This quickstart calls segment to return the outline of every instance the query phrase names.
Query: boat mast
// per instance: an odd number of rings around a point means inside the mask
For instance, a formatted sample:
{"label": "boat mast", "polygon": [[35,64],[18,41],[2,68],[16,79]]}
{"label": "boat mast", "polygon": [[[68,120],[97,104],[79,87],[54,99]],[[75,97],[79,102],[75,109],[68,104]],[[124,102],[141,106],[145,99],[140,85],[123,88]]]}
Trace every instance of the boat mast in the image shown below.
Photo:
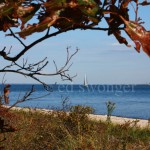
{"label": "boat mast", "polygon": [[86,74],[85,73],[84,82],[84,86],[87,87],[88,85]]}

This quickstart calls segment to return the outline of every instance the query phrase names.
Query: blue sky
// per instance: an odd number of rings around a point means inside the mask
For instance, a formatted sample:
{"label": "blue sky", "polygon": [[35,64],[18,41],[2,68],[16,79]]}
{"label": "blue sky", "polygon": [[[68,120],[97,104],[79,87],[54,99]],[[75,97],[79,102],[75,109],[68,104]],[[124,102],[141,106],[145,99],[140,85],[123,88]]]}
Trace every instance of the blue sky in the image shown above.
{"label": "blue sky", "polygon": [[[39,44],[30,50],[23,58],[27,58],[31,62],[35,62],[48,56],[49,65],[45,72],[49,71],[53,73],[54,69],[53,60],[55,60],[59,67],[65,62],[66,54],[66,47],[71,45],[70,52],[74,52],[77,46],[80,49],[76,56],[72,59],[73,65],[71,68],[69,73],[72,75],[77,74],[77,76],[72,83],[78,84],[82,84],[84,76],[86,73],[89,84],[143,84],[150,83],[150,60],[148,56],[144,52],[138,53],[135,51],[133,43],[128,37],[127,39],[132,46],[133,47],[129,48],[124,45],[120,45],[116,39],[112,36],[107,36],[107,32],[101,31],[85,31],[78,30],[74,31],[71,31],[57,36],[47,40]],[[13,46],[12,53],[13,54],[21,49],[21,47],[17,41],[12,38],[6,37],[1,31],[0,36],[0,45],[1,49],[5,46],[7,46],[8,50],[11,45]],[[7,82],[12,83],[37,83],[29,78],[14,74],[6,74]],[[150,23],[149,15],[149,10],[150,6],[146,7],[142,10],[140,10],[140,15],[144,18],[145,24],[146,29],[150,30]],[[62,82],[60,77],[41,77],[42,80],[48,83],[71,83],[69,82]],[[37,37],[41,37],[41,34],[35,34],[24,42],[28,43],[33,40]],[[5,63],[1,57],[0,60],[0,67],[2,67]],[[0,81],[2,78],[2,73],[0,76]]]}

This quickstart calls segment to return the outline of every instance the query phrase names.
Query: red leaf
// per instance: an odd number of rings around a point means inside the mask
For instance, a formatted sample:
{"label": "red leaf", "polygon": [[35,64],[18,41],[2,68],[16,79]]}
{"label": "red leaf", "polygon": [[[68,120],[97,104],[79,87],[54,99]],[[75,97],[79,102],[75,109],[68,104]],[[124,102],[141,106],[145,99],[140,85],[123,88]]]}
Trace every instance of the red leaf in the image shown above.
{"label": "red leaf", "polygon": [[126,30],[126,32],[129,36],[134,42],[136,46],[137,47],[135,47],[138,52],[140,52],[140,47],[141,45],[143,50],[150,58],[150,47],[149,42],[150,44],[150,31],[148,31],[141,25],[136,22],[132,21],[127,21],[124,19],[123,19],[125,24],[126,24],[125,32]]}

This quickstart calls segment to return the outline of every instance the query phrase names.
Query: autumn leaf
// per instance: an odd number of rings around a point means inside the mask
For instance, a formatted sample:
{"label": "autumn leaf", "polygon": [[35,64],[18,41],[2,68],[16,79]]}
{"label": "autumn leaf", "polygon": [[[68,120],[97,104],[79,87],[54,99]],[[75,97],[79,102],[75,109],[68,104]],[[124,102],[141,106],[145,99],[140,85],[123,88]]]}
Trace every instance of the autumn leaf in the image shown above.
{"label": "autumn leaf", "polygon": [[39,9],[41,5],[39,4],[31,4],[31,5],[27,7],[23,6],[19,6],[17,10],[17,14],[20,19],[22,22],[21,30],[22,29],[24,28],[24,24],[32,18]]}
{"label": "autumn leaf", "polygon": [[10,86],[12,85],[6,84],[4,88],[4,98],[5,104],[9,104],[9,100]]}
{"label": "autumn leaf", "polygon": [[[25,39],[28,36],[33,34],[33,33],[46,31],[45,30],[48,28],[54,27],[60,31],[69,27],[78,27],[78,26],[83,28],[88,26],[89,27],[97,26],[104,17],[109,27],[108,31],[108,35],[113,34],[118,41],[125,44],[129,47],[127,40],[121,34],[120,26],[125,31],[135,44],[135,48],[139,53],[142,46],[143,51],[150,56],[150,47],[148,43],[150,43],[150,31],[148,31],[137,21],[141,19],[137,18],[136,22],[130,21],[129,14],[129,3],[134,2],[136,6],[140,5],[144,6],[150,4],[147,0],[140,3],[138,0],[105,0],[102,2],[99,0],[44,0],[46,1],[40,0],[35,3],[34,1],[26,1],[14,0],[16,1],[9,0],[4,3],[0,3],[0,30],[7,31],[8,28],[15,27],[20,27],[15,21],[21,20],[22,24],[21,25],[21,30],[15,34],[19,34],[20,37]],[[25,25],[28,22],[35,16],[36,13],[38,21],[36,23]],[[11,33],[7,35],[12,35]]]}
{"label": "autumn leaf", "polygon": [[12,19],[15,19],[15,14],[13,17],[14,11],[14,7],[9,5],[2,5],[4,6],[0,8],[0,32],[2,29],[5,33],[9,27],[16,27],[20,24],[17,25],[15,21]]}
{"label": "autumn leaf", "polygon": [[133,41],[134,42],[136,46],[135,49],[139,52],[140,52],[140,48],[141,46],[143,50],[150,58],[150,44],[149,46],[150,40],[150,31],[148,31],[141,25],[136,22],[132,21],[128,21],[124,20],[125,26],[126,24],[125,30],[126,32]]}
{"label": "autumn leaf", "polygon": [[48,24],[49,26],[51,22],[52,25],[56,20],[53,20],[49,17],[47,17],[40,22],[41,23],[30,25],[32,24],[28,24],[27,27],[22,30],[20,31],[22,32],[18,32],[15,34],[19,34],[20,37],[25,39],[26,37],[27,36],[28,36],[36,32],[41,32],[48,28]]}
{"label": "autumn leaf", "polygon": [[[53,0],[49,1],[49,0],[44,3],[43,4],[43,8],[44,6],[42,13],[40,12],[38,19],[39,19],[39,22],[35,24],[29,24],[25,27],[19,32],[16,33],[19,34],[20,37],[25,38],[30,35],[36,32],[42,32],[48,28],[53,26],[54,27],[59,29],[60,30],[69,27],[73,26],[74,24],[76,25],[87,24],[90,22],[94,24],[92,25],[97,25],[99,21],[98,17],[97,16],[99,12],[99,6],[100,2],[96,2],[93,0],[86,1],[82,0],[78,0],[76,1],[72,0],[68,1],[64,0]],[[18,8],[18,11],[17,11],[20,18],[23,22],[22,26],[24,26],[24,23],[31,19],[35,12],[36,11],[39,9],[38,6],[33,7],[33,4],[32,6],[24,8],[22,6]]]}
{"label": "autumn leaf", "polygon": [[144,6],[150,5],[150,2],[146,2],[148,1],[146,0],[141,3],[138,4]]}

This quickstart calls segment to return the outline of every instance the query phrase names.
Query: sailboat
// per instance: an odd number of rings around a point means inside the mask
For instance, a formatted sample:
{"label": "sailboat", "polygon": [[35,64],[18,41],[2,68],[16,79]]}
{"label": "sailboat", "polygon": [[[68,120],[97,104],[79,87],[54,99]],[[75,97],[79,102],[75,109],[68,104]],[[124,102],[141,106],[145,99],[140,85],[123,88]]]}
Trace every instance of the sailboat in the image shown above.
{"label": "sailboat", "polygon": [[88,87],[88,84],[86,74],[85,75],[84,80],[84,84],[82,84],[86,87]]}

